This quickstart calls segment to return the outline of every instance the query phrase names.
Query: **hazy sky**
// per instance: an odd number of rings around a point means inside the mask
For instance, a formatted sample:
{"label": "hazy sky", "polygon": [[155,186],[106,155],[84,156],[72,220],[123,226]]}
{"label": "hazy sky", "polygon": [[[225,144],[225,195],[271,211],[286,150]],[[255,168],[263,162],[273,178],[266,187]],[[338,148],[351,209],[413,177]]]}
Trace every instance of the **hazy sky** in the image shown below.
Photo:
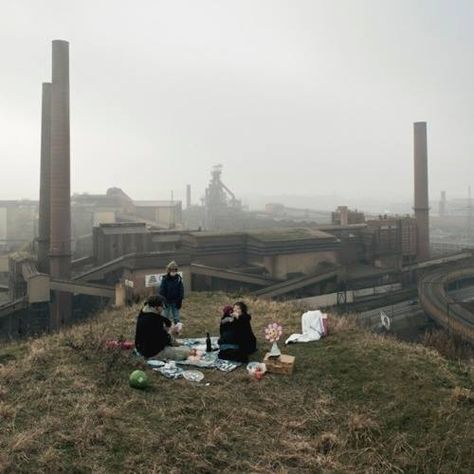
{"label": "hazy sky", "polygon": [[70,40],[72,192],[104,192],[109,186],[119,186],[136,199],[168,199],[172,189],[180,199],[187,183],[193,183],[194,199],[203,193],[212,165],[224,164],[224,182],[239,195],[260,194],[335,194],[356,200],[366,197],[412,200],[412,122],[428,121],[430,193],[435,200],[443,188],[451,195],[464,196],[474,174],[474,66],[474,0],[187,0],[149,1],[97,0],[0,0],[0,156],[3,166],[0,173],[0,198],[37,198],[39,186],[40,120],[41,82],[51,80],[51,39]]}

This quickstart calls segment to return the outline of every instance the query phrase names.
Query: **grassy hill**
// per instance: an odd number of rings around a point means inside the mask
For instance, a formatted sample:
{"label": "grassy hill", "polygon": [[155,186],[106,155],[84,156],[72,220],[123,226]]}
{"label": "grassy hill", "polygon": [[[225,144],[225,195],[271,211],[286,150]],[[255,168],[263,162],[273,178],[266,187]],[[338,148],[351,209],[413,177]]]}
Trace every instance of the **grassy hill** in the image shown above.
{"label": "grassy hill", "polygon": [[[474,392],[472,367],[446,360],[437,353],[420,345],[409,345],[361,331],[344,319],[330,318],[331,335],[321,342],[290,346],[284,351],[297,357],[294,376],[267,375],[261,382],[250,379],[244,368],[228,374],[204,370],[205,381],[195,385],[184,380],[170,381],[151,371],[152,387],[145,392],[128,387],[128,374],[141,364],[126,351],[104,349],[103,340],[120,336],[133,337],[136,309],[106,311],[94,320],[54,335],[0,348],[0,472],[70,473],[135,472],[159,473],[266,472],[347,472],[354,473],[417,472],[474,473]],[[187,336],[203,336],[207,330],[217,334],[220,309],[230,298],[221,294],[195,294],[184,304],[183,317]],[[288,304],[249,300],[255,331],[260,343],[260,358],[268,347],[262,336],[264,326],[275,319],[283,324],[285,336],[299,329],[301,310]]]}

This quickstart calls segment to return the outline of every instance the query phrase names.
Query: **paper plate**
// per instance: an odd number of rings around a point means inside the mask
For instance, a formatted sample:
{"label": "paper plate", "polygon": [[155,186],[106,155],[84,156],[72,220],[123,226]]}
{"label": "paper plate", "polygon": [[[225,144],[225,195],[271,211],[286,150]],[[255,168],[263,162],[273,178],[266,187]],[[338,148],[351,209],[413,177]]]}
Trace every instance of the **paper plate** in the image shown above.
{"label": "paper plate", "polygon": [[194,382],[199,382],[204,379],[204,375],[202,372],[195,370],[188,370],[183,372],[183,376],[186,380]]}

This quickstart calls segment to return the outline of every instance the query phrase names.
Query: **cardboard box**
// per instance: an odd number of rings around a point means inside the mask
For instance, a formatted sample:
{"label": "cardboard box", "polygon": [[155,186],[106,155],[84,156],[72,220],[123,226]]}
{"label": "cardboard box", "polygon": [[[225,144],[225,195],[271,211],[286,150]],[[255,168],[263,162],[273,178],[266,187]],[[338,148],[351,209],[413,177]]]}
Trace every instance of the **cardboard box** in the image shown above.
{"label": "cardboard box", "polygon": [[283,354],[279,357],[270,357],[270,353],[266,353],[263,361],[266,365],[268,373],[271,373],[283,374],[292,375],[295,363],[295,357],[289,355]]}

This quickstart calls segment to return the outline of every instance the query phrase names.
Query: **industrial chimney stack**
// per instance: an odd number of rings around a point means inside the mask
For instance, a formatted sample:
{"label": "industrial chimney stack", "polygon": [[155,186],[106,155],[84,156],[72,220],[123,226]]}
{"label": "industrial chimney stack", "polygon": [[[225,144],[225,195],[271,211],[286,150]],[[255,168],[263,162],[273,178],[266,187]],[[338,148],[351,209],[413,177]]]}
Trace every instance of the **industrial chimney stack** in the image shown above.
{"label": "industrial chimney stack", "polygon": [[[55,39],[52,43],[52,75],[51,98],[51,155],[50,178],[50,270],[51,278],[64,279],[70,280],[71,274],[71,217],[70,194],[70,128],[69,105],[69,42]],[[71,293],[55,292],[51,308],[52,325],[56,328],[71,319]]]}
{"label": "industrial chimney stack", "polygon": [[186,208],[189,209],[191,208],[191,186],[189,183],[186,187]]}
{"label": "industrial chimney stack", "polygon": [[439,215],[440,217],[444,217],[446,213],[446,191],[441,191],[441,198],[439,204]]}
{"label": "industrial chimney stack", "polygon": [[40,188],[39,211],[39,226],[38,249],[38,267],[40,272],[49,274],[50,221],[50,165],[51,143],[50,139],[51,129],[51,83],[43,83],[42,88],[42,106],[41,129]]}
{"label": "industrial chimney stack", "polygon": [[417,255],[420,260],[428,259],[430,255],[429,228],[429,208],[428,185],[427,148],[427,131],[426,122],[414,122],[414,208],[418,231],[418,250]]}

